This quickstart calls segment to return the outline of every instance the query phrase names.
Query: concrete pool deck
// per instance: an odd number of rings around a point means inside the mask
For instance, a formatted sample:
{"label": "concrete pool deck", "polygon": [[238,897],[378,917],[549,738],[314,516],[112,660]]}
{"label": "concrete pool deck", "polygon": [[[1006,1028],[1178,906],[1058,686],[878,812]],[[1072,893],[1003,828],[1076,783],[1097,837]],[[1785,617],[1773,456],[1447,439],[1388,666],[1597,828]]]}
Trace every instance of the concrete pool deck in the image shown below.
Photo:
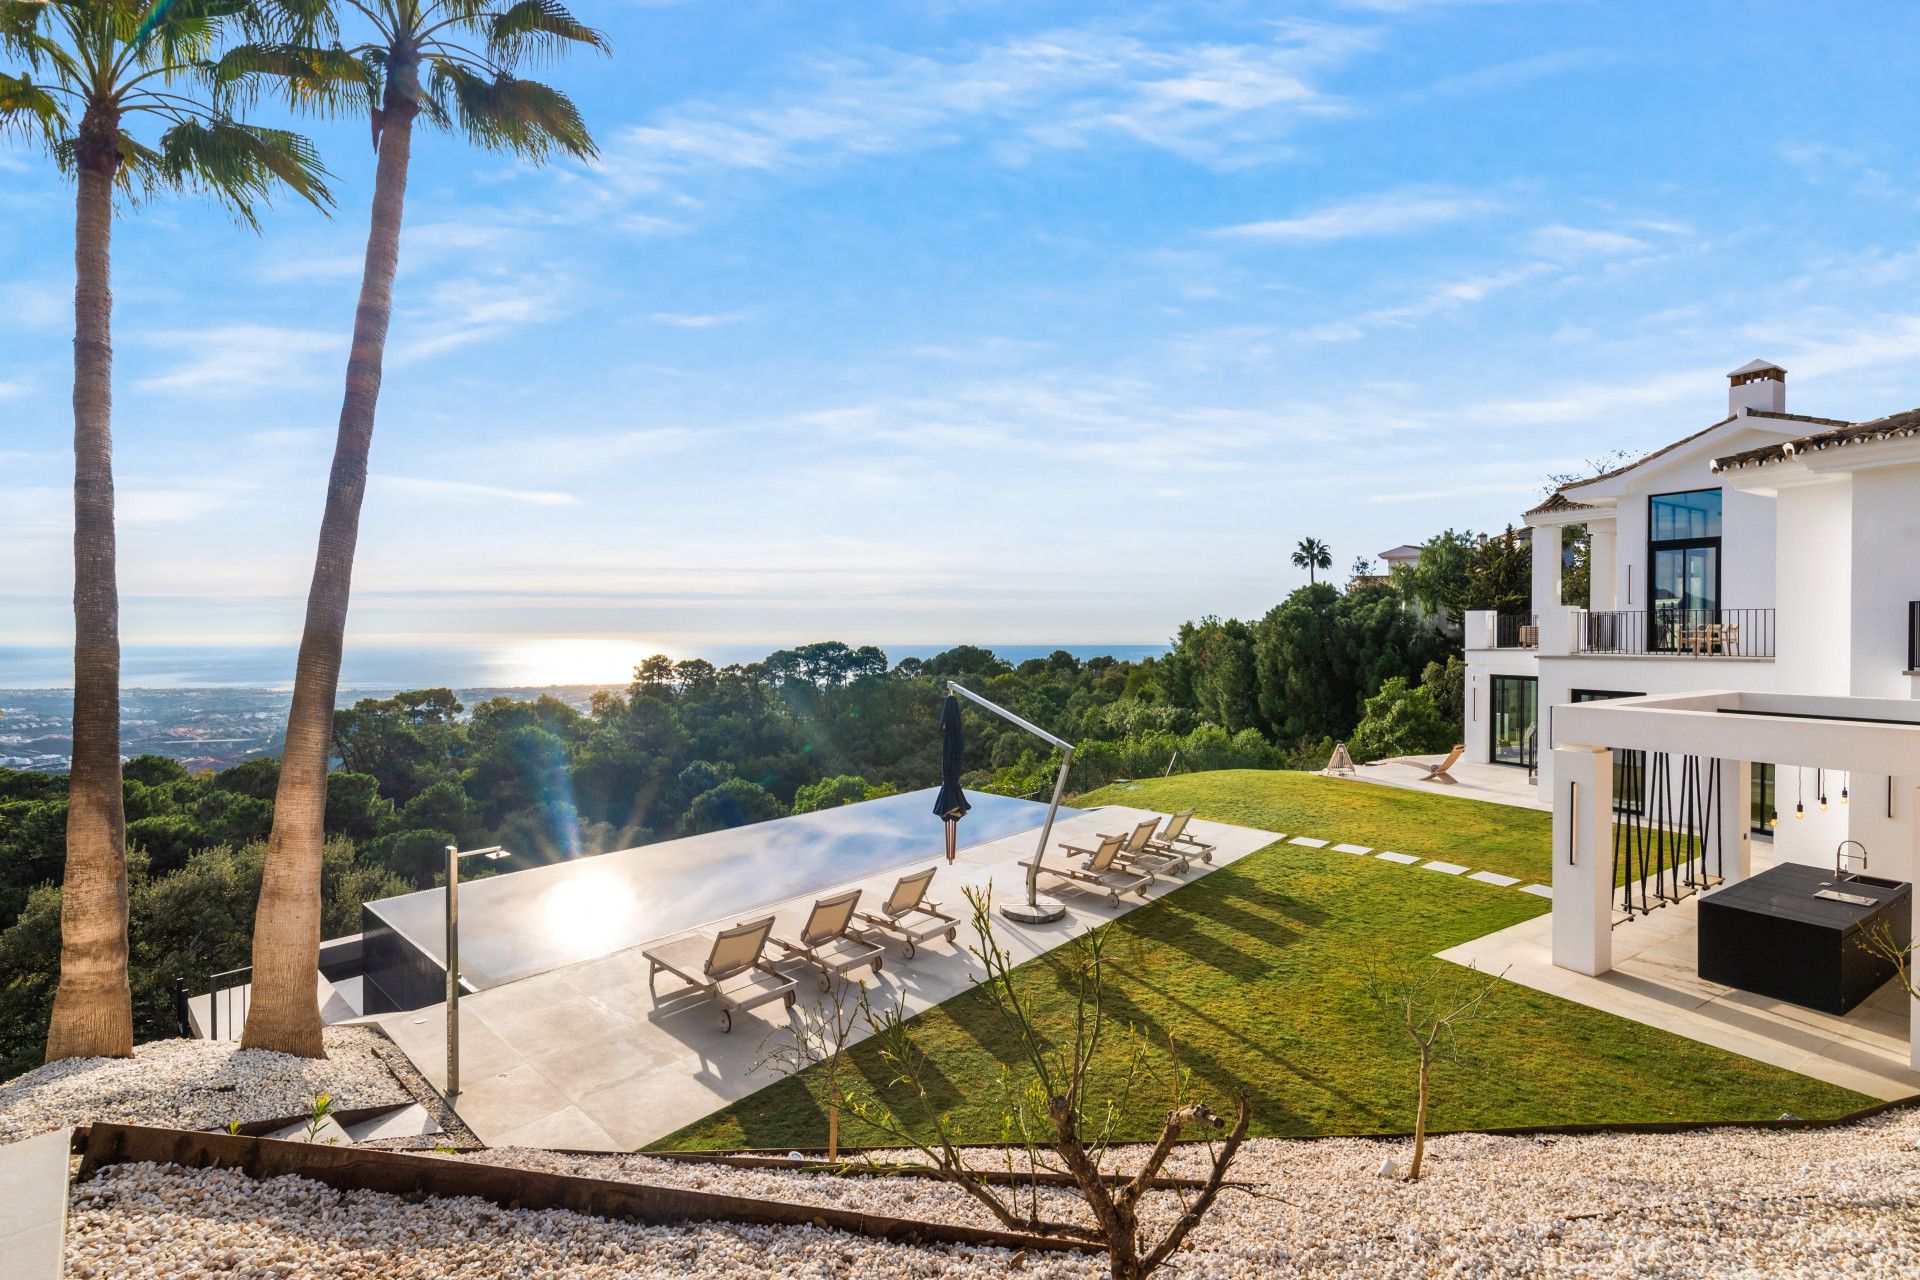
{"label": "concrete pool deck", "polygon": [[[613,1151],[637,1149],[775,1081],[763,1067],[769,1033],[783,1034],[787,1015],[777,1003],[737,1016],[732,1033],[722,1034],[713,1005],[674,998],[675,980],[663,974],[658,1003],[649,993],[643,943],[461,997],[462,1091],[453,1102],[458,1116],[488,1145]],[[1024,893],[1024,873],[1017,863],[1034,852],[1038,828],[961,849],[952,867],[937,850],[902,866],[786,899],[769,909],[791,934],[815,898],[842,887],[861,887],[869,909],[883,899],[903,871],[939,864],[930,896],[962,921],[958,943],[926,942],[909,961],[897,944],[888,944],[878,981],[869,983],[877,1003],[898,998],[916,1013],[968,989],[977,966],[965,948],[972,939],[962,887],[993,887],[996,900]],[[1119,906],[1045,878],[1041,889],[1070,907],[1067,918],[1045,926],[1020,926],[995,915],[996,936],[1017,962],[1043,954],[1097,923],[1112,919],[1281,838],[1279,834],[1197,820],[1190,827],[1197,837],[1218,846],[1211,866],[1196,862],[1185,878],[1160,878],[1145,899],[1129,894]],[[375,1019],[436,1088],[445,1088],[445,1005]],[[1124,830],[1149,815],[1144,809],[1110,806],[1061,818],[1053,842],[1088,843],[1097,832]],[[809,973],[801,972],[798,996],[803,1003],[821,998]],[[732,924],[744,909],[708,923]],[[1051,848],[1047,862],[1065,861]]]}

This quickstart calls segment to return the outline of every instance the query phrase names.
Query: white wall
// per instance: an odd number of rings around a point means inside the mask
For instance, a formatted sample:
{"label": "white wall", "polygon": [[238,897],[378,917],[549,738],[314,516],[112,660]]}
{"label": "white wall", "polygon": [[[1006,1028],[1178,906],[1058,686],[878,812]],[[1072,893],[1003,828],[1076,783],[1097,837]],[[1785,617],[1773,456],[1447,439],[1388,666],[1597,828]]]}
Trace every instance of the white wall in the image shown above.
{"label": "white wall", "polygon": [[1551,782],[1552,708],[1571,703],[1574,689],[1612,691],[1637,694],[1677,694],[1706,689],[1758,692],[1774,691],[1777,664],[1754,660],[1680,656],[1608,656],[1590,655],[1540,659],[1537,666],[1540,683],[1540,780],[1544,795]]}
{"label": "white wall", "polygon": [[[1651,567],[1648,550],[1648,499],[1649,495],[1712,488],[1722,488],[1721,607],[1737,609],[1773,608],[1776,604],[1775,573],[1776,511],[1774,500],[1727,486],[1710,471],[1711,458],[1701,457],[1666,467],[1652,467],[1633,480],[1633,491],[1618,501],[1614,526],[1613,609],[1642,610],[1649,608]],[[1737,437],[1715,449],[1722,454],[1750,446]]]}
{"label": "white wall", "polygon": [[1785,488],[1778,494],[1778,580],[1783,599],[1777,613],[1777,664],[1782,670],[1779,692],[1843,695],[1850,692],[1853,549],[1851,480],[1843,476],[1830,482]]}
{"label": "white wall", "polygon": [[1852,479],[1851,609],[1850,692],[1860,696],[1911,698],[1913,681],[1907,675],[1907,609],[1909,601],[1920,600],[1920,465],[1857,472]]}

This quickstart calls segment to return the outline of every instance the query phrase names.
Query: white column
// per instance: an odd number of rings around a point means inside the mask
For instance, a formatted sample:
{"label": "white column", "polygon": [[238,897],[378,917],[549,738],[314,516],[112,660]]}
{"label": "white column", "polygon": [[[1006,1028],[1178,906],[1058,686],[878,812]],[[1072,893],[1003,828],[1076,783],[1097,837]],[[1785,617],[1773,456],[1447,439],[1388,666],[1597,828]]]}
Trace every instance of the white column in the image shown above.
{"label": "white column", "polygon": [[1606,748],[1577,745],[1553,749],[1553,907],[1551,920],[1552,960],[1556,966],[1595,976],[1611,970],[1612,812],[1613,753]]}
{"label": "white column", "polygon": [[1538,648],[1541,653],[1564,653],[1569,651],[1566,641],[1565,611],[1561,605],[1561,583],[1562,529],[1556,525],[1534,527],[1532,531],[1531,592],[1532,613],[1539,620]]}
{"label": "white column", "polygon": [[1728,885],[1750,877],[1752,873],[1752,825],[1751,810],[1752,764],[1743,760],[1721,759],[1719,763],[1720,785],[1718,809],[1713,819],[1720,836],[1722,852],[1720,873]]}
{"label": "white column", "polygon": [[1588,608],[1597,611],[1610,611],[1618,608],[1617,549],[1616,527],[1612,520],[1589,522],[1590,562],[1590,592]]}

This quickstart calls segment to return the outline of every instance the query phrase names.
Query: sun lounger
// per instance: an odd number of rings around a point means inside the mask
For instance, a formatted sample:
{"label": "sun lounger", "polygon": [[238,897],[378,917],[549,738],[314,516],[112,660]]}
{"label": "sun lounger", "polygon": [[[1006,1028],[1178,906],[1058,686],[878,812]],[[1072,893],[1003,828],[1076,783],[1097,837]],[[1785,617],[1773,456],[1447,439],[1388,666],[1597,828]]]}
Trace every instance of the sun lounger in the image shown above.
{"label": "sun lounger", "polygon": [[1450,784],[1457,783],[1457,779],[1448,772],[1463,756],[1465,749],[1464,744],[1456,744],[1443,760],[1436,764],[1430,765],[1414,760],[1398,760],[1394,762],[1423,770],[1425,774],[1424,781],[1443,781]]}
{"label": "sun lounger", "polygon": [[[1184,875],[1191,866],[1188,854],[1166,847],[1155,847],[1154,834],[1159,824],[1158,817],[1149,817],[1124,836],[1115,861],[1124,868],[1154,874],[1166,871]],[[1089,858],[1093,857],[1096,851],[1063,844],[1061,849]],[[1113,838],[1103,833],[1101,839]]]}
{"label": "sun lounger", "polygon": [[942,935],[951,943],[957,936],[957,919],[940,911],[937,903],[927,901],[925,895],[938,866],[901,877],[878,913],[858,912],[858,919],[864,923],[863,935],[875,932],[903,943],[906,958],[913,959],[918,944]]}
{"label": "sun lounger", "polygon": [[[1111,903],[1117,906],[1123,894],[1134,891],[1144,898],[1147,890],[1154,882],[1154,876],[1123,868],[1116,860],[1126,837],[1118,835],[1102,836],[1098,846],[1081,866],[1067,864],[1060,866],[1042,864],[1038,870],[1050,875],[1106,893]],[[1030,859],[1020,862],[1021,867],[1030,867],[1034,861]]]}
{"label": "sun lounger", "polygon": [[661,971],[670,972],[720,1006],[722,1032],[731,1031],[734,1014],[780,998],[789,1008],[795,1003],[796,980],[775,970],[761,959],[775,920],[770,916],[724,929],[712,938],[689,934],[642,951],[649,964],[649,988],[657,998],[656,977]]}
{"label": "sun lounger", "polygon": [[1188,826],[1196,811],[1192,808],[1170,815],[1163,829],[1149,841],[1149,848],[1162,853],[1177,853],[1189,858],[1196,857],[1204,863],[1210,864],[1216,847],[1186,833]]}
{"label": "sun lounger", "polygon": [[787,959],[803,961],[818,971],[821,991],[830,991],[833,976],[843,976],[860,966],[869,966],[876,976],[882,968],[882,947],[850,931],[861,891],[856,889],[816,901],[796,943],[775,937],[773,943],[788,953]]}

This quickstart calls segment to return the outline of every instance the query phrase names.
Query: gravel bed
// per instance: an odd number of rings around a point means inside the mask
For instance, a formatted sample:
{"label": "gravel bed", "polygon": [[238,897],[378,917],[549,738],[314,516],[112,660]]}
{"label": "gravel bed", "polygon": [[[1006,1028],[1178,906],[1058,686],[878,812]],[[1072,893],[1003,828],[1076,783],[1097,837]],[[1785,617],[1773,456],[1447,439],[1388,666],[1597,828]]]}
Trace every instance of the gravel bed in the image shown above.
{"label": "gravel bed", "polygon": [[0,1144],[61,1127],[99,1120],[194,1129],[306,1114],[315,1093],[331,1093],[336,1109],[378,1106],[412,1100],[381,1056],[384,1039],[366,1028],[334,1027],[324,1031],[329,1059],[317,1060],[239,1048],[236,1042],[170,1039],[137,1046],[131,1059],[74,1059],[48,1064],[0,1085]]}
{"label": "gravel bed", "polygon": [[[1358,1139],[1248,1142],[1233,1172],[1251,1190],[1226,1193],[1179,1261],[1181,1277],[1737,1277],[1883,1277],[1920,1274],[1920,1111],[1904,1110],[1838,1130],[1795,1132],[1719,1130],[1684,1135],[1511,1138],[1458,1134],[1429,1144],[1429,1176],[1415,1185],[1378,1176],[1382,1158],[1406,1159],[1406,1144]],[[1017,1265],[1003,1250],[907,1248],[824,1231],[713,1224],[670,1229],[633,1227],[559,1212],[505,1211],[473,1201],[407,1201],[369,1193],[337,1194],[296,1178],[249,1184],[234,1174],[128,1165],[74,1190],[67,1262],[70,1276],[310,1273],[343,1276],[837,1276],[849,1274],[1005,1277]],[[852,1178],[681,1164],[638,1156],[573,1156],[504,1149],[468,1158],[958,1222],[987,1221],[957,1190],[923,1179]],[[1090,1278],[1103,1273],[1104,1259],[1032,1253],[1017,1267],[1025,1276]],[[1183,1148],[1168,1172],[1200,1174],[1204,1151]],[[1162,1220],[1174,1197],[1163,1192],[1151,1217]]]}

